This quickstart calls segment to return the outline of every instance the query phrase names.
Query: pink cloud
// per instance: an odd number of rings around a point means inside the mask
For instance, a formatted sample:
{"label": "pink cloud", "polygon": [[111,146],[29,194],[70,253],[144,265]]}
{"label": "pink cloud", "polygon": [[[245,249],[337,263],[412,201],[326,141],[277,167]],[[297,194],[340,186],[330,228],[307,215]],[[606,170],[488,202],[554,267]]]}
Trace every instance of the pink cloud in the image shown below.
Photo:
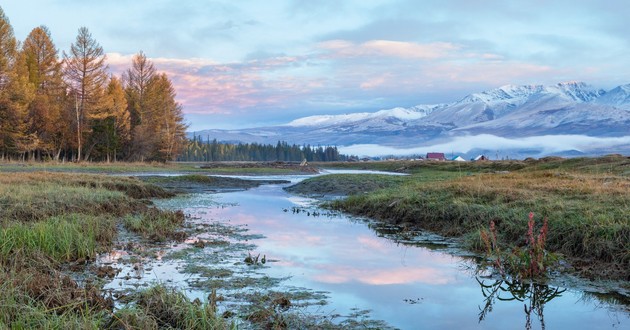
{"label": "pink cloud", "polygon": [[[564,76],[560,70],[547,66],[532,63],[504,60],[501,55],[489,53],[477,53],[458,45],[442,42],[421,44],[417,43],[386,40],[375,40],[359,43],[342,40],[332,40],[313,45],[308,55],[292,56],[280,56],[233,63],[217,63],[213,60],[196,58],[186,59],[152,58],[157,69],[169,75],[177,92],[177,100],[183,105],[185,114],[194,114],[243,115],[255,110],[259,117],[267,111],[277,114],[284,109],[298,109],[303,112],[312,109],[341,110],[349,108],[371,108],[383,103],[397,106],[397,98],[403,98],[407,102],[420,91],[445,94],[453,90],[465,90],[474,85],[476,90],[511,83],[538,83],[548,77]],[[119,75],[130,66],[133,55],[110,53],[107,57],[111,72]]]}
{"label": "pink cloud", "polygon": [[342,40],[332,40],[320,43],[319,47],[330,52],[332,57],[365,57],[380,56],[410,59],[436,59],[449,56],[454,52],[461,48],[451,43],[443,42],[428,43],[424,44],[417,43],[386,40],[372,40],[360,44]]}

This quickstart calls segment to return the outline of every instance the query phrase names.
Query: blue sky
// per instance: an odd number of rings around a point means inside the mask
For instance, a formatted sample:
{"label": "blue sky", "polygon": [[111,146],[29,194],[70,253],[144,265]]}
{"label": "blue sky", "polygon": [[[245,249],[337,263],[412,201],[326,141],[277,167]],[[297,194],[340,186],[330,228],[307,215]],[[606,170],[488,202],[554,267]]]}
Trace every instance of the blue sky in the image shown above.
{"label": "blue sky", "polygon": [[8,16],[19,40],[23,40],[35,26],[47,25],[60,52],[69,48],[81,26],[86,26],[105,50],[111,70],[118,74],[130,65],[131,56],[141,50],[154,61],[158,69],[167,73],[174,82],[191,130],[207,128],[239,128],[284,123],[296,118],[314,114],[334,114],[453,101],[472,93],[509,84],[553,84],[561,81],[580,80],[605,89],[630,82],[630,6],[623,0],[595,1],[549,1],[539,0],[517,1],[446,0],[436,1],[401,0],[292,0],[277,1],[233,0],[220,1],[116,0],[101,1],[81,0],[10,0],[0,5]]}

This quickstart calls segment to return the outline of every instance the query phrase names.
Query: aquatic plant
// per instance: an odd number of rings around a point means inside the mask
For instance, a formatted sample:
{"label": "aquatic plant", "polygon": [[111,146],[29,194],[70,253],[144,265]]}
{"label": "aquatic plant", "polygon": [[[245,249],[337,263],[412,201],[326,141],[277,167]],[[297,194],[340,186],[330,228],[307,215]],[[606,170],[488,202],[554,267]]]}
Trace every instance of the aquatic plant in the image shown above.
{"label": "aquatic plant", "polygon": [[248,252],[248,256],[244,259],[244,262],[249,265],[253,265],[264,264],[266,263],[266,255],[263,255],[262,259],[261,260],[260,258],[260,254],[258,254],[255,256]]}

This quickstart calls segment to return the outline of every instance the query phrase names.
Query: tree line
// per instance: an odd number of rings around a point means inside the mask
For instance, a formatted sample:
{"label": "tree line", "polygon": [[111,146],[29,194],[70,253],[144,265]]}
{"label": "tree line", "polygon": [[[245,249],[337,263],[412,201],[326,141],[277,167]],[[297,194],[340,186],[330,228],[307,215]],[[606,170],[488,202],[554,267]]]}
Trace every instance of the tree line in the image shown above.
{"label": "tree line", "polygon": [[290,145],[286,142],[279,141],[276,145],[270,144],[246,143],[232,144],[219,142],[215,139],[210,142],[209,137],[204,141],[200,136],[194,136],[187,144],[183,151],[177,160],[182,161],[198,161],[202,162],[217,161],[293,161],[300,162],[304,160],[311,161],[345,161],[351,158],[346,155],[340,154],[336,146],[323,146],[298,145],[294,144]]}
{"label": "tree line", "polygon": [[59,53],[46,26],[40,26],[33,29],[23,42],[17,41],[8,18],[0,7],[0,159],[39,160],[66,160],[70,161],[95,160],[164,161],[174,159],[186,147],[185,126],[180,103],[175,102],[175,90],[171,81],[166,74],[158,72],[151,61],[141,52],[134,55],[131,66],[119,77],[108,74],[105,52],[86,27],[79,28],[78,33],[68,52]]}

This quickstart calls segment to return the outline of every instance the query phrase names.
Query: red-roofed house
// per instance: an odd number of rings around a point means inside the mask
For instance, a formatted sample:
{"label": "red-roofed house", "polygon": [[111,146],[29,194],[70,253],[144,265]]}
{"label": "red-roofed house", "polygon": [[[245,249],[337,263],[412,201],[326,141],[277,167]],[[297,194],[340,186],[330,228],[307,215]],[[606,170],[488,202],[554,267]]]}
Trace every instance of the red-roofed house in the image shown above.
{"label": "red-roofed house", "polygon": [[446,159],[444,153],[427,153],[426,158],[426,160],[432,160],[441,161],[445,161]]}

